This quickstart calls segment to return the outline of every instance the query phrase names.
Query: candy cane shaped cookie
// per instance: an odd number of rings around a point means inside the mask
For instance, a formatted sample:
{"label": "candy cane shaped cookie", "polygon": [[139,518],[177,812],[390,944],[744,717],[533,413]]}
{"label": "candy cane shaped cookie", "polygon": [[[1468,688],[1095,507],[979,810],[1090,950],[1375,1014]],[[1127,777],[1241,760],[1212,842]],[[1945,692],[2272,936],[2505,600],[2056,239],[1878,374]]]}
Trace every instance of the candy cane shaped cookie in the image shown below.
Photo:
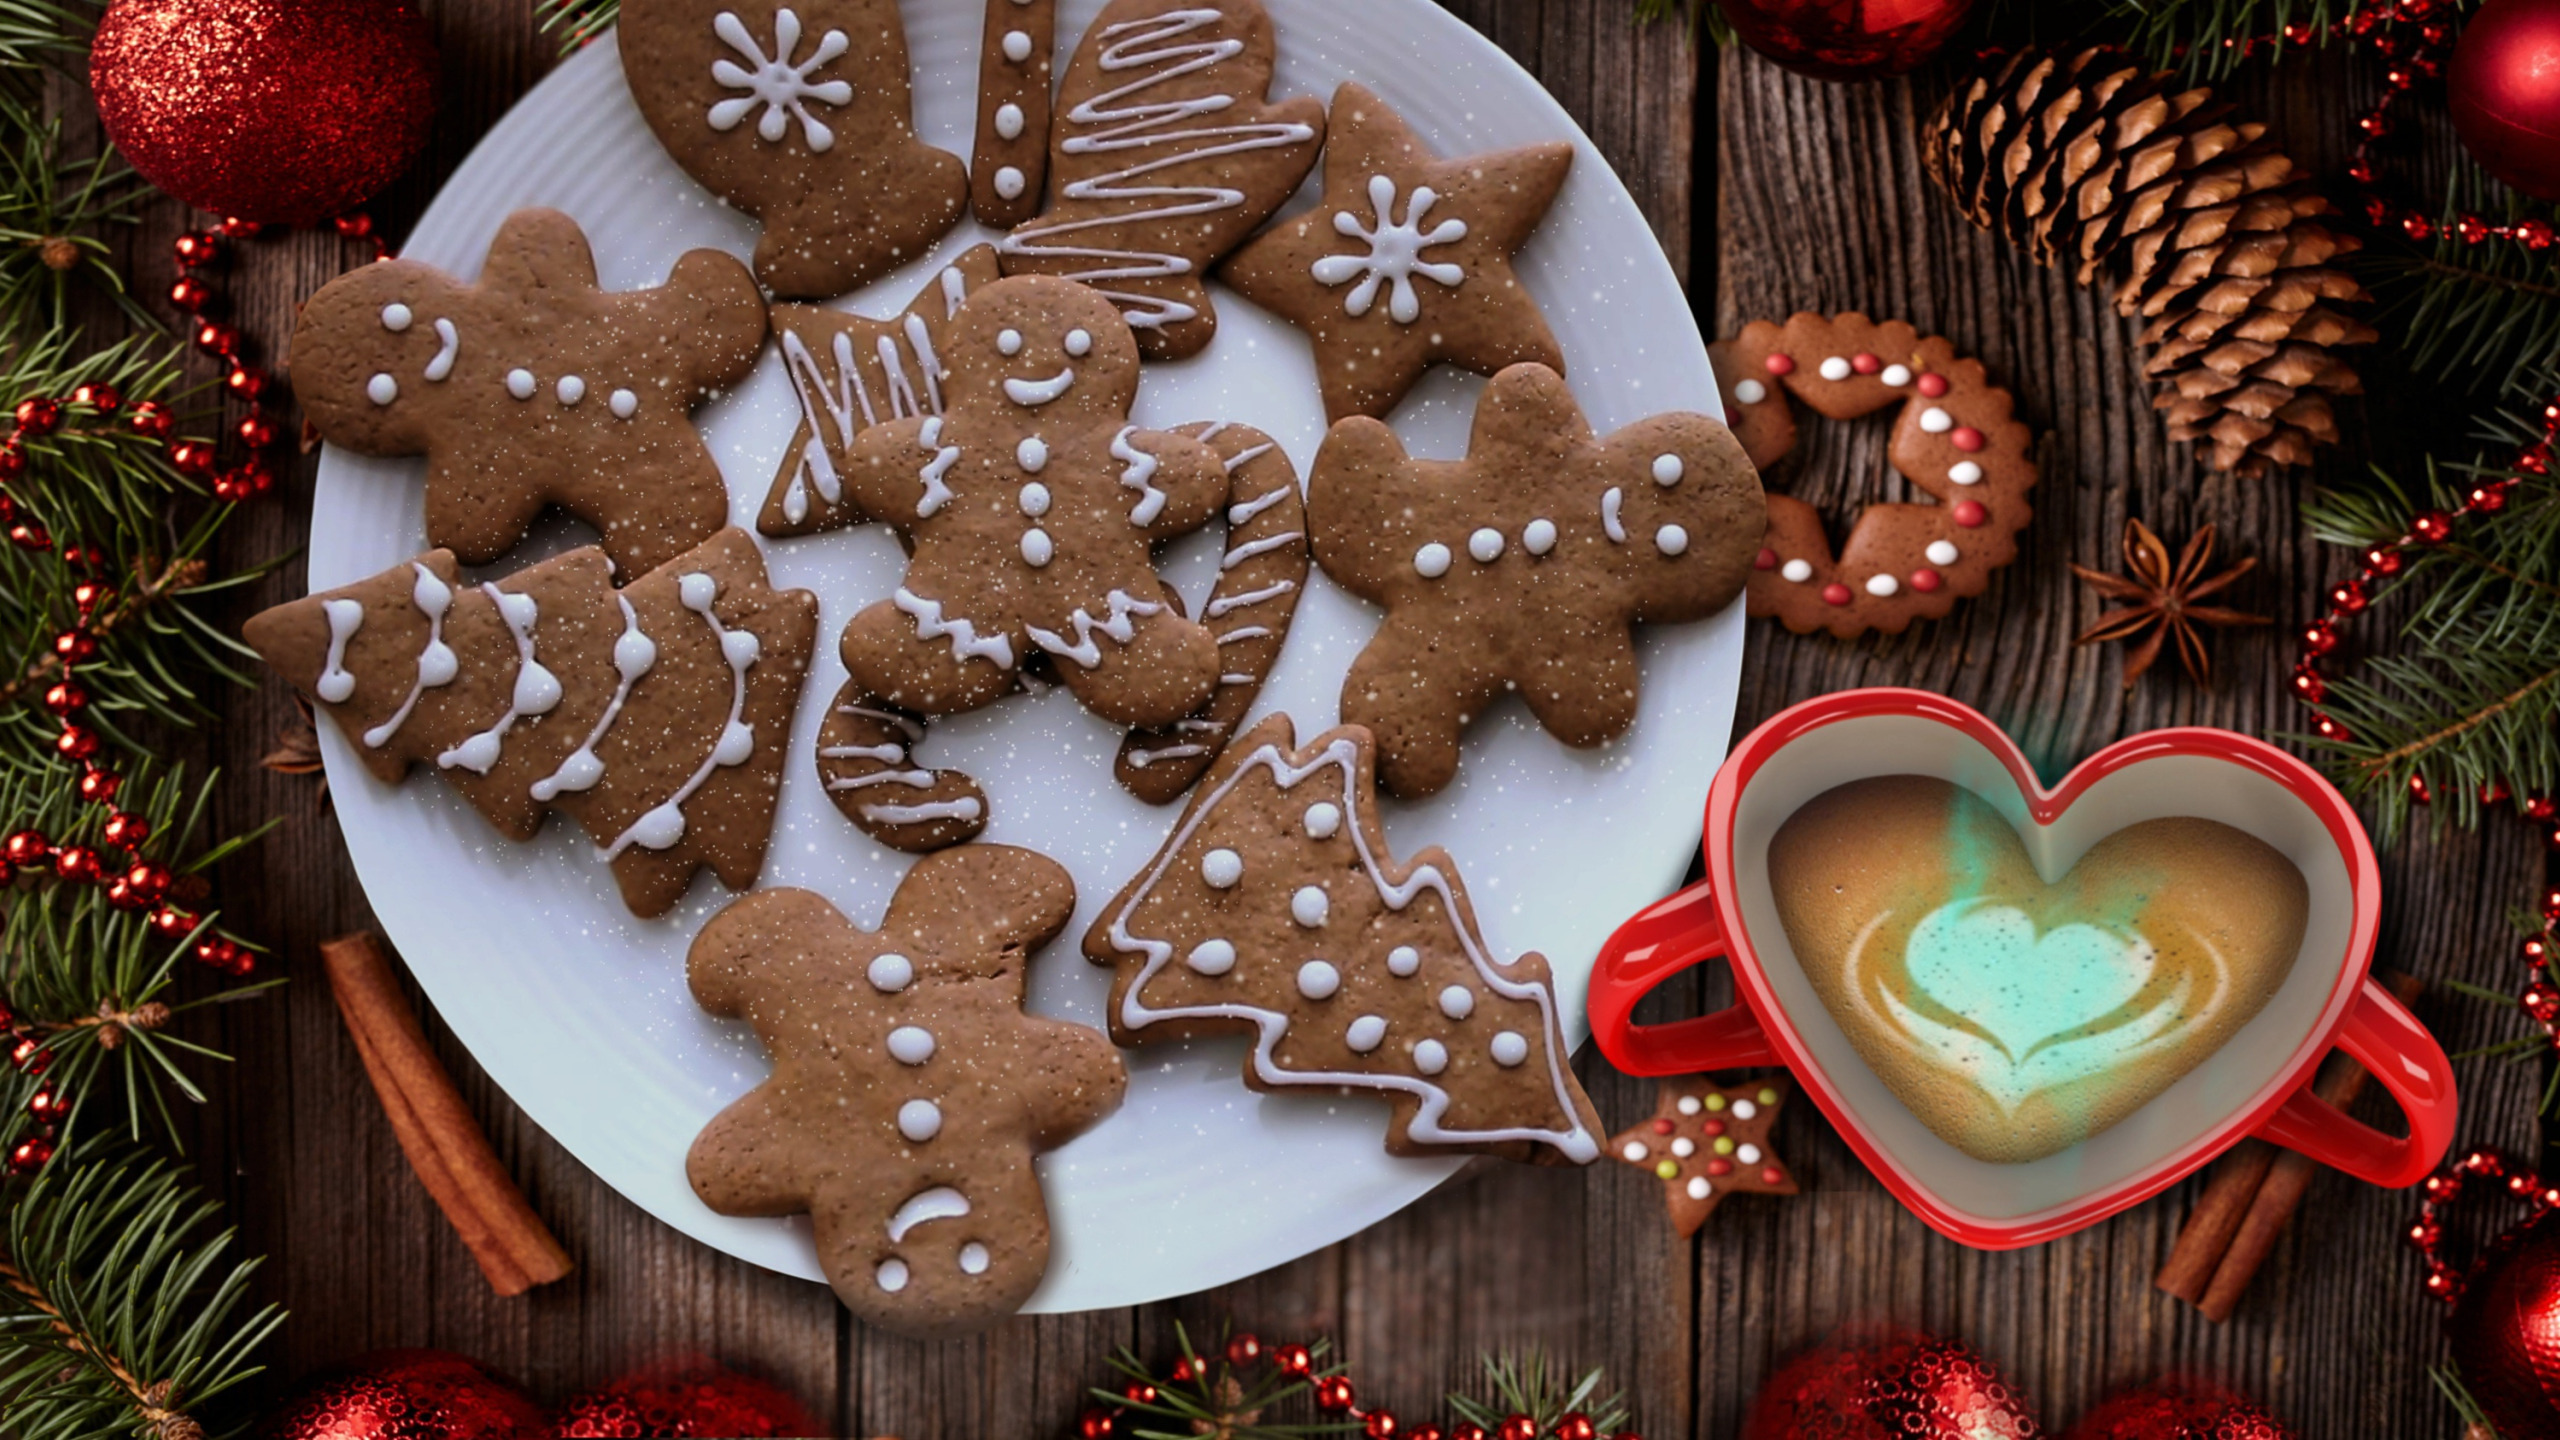
{"label": "candy cane shaped cookie", "polygon": [[987,0],[981,55],[977,128],[971,171],[971,203],[979,219],[994,227],[1012,227],[1037,215],[1042,200],[1050,132],[1052,59],[1055,24],[1055,0]]}
{"label": "candy cane shaped cookie", "polygon": [[1749,583],[1749,614],[1775,617],[1796,634],[1823,629],[1844,640],[1870,629],[1899,634],[1915,620],[1943,618],[1959,599],[1977,596],[2017,553],[2016,536],[2033,518],[2027,497],[2038,476],[2031,428],[2014,417],[2011,393],[1990,383],[1981,362],[1960,356],[1943,337],[1923,337],[1907,322],[1876,322],[1862,315],[1798,313],[1782,325],[1757,320],[1710,351],[1737,438],[1764,474],[1795,447],[1797,425],[1783,394],[1789,391],[1827,419],[1849,420],[1901,403],[1889,445],[1888,462],[1915,488],[1937,503],[1873,504],[1862,512],[1837,558],[1831,552],[1820,513],[1805,501],[1769,494],[1769,526]]}
{"label": "candy cane shaped cookie", "polygon": [[1209,444],[1229,475],[1227,547],[1215,585],[1198,618],[1217,635],[1221,665],[1218,686],[1199,709],[1171,726],[1130,731],[1114,765],[1121,785],[1149,803],[1166,804],[1188,790],[1220,755],[1253,704],[1279,656],[1305,584],[1310,562],[1299,479],[1287,456],[1269,436],[1249,426],[1221,424],[1186,425],[1175,431]]}
{"label": "candy cane shaped cookie", "polygon": [[963,771],[923,769],[914,756],[927,731],[923,718],[871,696],[858,682],[848,681],[833,701],[817,737],[817,769],[829,798],[855,826],[890,848],[923,854],[974,839],[985,827],[989,811],[983,789]]}

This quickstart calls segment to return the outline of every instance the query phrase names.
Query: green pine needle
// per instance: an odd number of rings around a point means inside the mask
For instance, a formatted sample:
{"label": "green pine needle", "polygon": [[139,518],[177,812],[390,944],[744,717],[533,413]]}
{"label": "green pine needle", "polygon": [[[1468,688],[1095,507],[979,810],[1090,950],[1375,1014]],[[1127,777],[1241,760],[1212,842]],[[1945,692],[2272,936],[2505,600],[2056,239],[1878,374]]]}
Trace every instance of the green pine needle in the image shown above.
{"label": "green pine needle", "polygon": [[2448,1363],[2430,1367],[2429,1373],[2438,1390],[2455,1409],[2468,1435],[2476,1429],[2481,1440],[2499,1440],[2499,1433],[2462,1381],[2456,1365]]}
{"label": "green pine needle", "polygon": [[561,32],[561,54],[570,54],[585,46],[617,23],[620,0],[537,0],[535,10],[544,33]]}
{"label": "green pine needle", "polygon": [[1512,1415],[1527,1415],[1544,1435],[1566,1414],[1580,1413],[1588,1417],[1599,1432],[1610,1433],[1626,1429],[1631,1419],[1622,1392],[1601,1393],[1606,1381],[1605,1371],[1595,1368],[1576,1376],[1538,1349],[1483,1357],[1485,1398],[1452,1391],[1446,1400],[1453,1413],[1489,1430]]}
{"label": "green pine needle", "polygon": [[1306,1377],[1289,1377],[1264,1360],[1237,1367],[1226,1362],[1224,1336],[1208,1357],[1195,1350],[1185,1326],[1176,1322],[1177,1345],[1195,1378],[1181,1382],[1155,1376],[1130,1350],[1122,1348],[1109,1363],[1129,1381],[1154,1387],[1154,1400],[1132,1399],[1122,1388],[1096,1387],[1089,1393],[1097,1404],[1124,1412],[1136,1440],[1298,1440],[1313,1436],[1348,1435],[1360,1429],[1360,1421],[1317,1416],[1312,1403],[1313,1382],[1343,1373],[1343,1366],[1332,1358],[1330,1344],[1322,1339],[1308,1346],[1313,1363]]}

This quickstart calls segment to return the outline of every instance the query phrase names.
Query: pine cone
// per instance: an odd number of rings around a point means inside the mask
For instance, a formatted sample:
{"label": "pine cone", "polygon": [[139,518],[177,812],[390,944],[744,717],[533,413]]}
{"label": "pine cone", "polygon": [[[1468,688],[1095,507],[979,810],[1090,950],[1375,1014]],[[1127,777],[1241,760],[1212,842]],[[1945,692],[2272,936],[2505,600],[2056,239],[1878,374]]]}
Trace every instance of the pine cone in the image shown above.
{"label": "pine cone", "polygon": [[2171,438],[2207,445],[2211,467],[2250,475],[2308,460],[2314,446],[2338,439],[2329,396],[2361,392],[2357,375],[2334,351],[2377,339],[2374,329],[2340,309],[2371,298],[2334,262],[2360,245],[2321,220],[2331,208],[2257,123],[2236,121],[2207,88],[2181,89],[2122,52],[2101,47],[2070,54],[2037,49],[1986,60],[1922,125],[1923,166],[1978,226],[2002,234],[2048,267],[2070,262],[2084,285],[2115,273],[2118,312],[2149,321],[2142,336]]}

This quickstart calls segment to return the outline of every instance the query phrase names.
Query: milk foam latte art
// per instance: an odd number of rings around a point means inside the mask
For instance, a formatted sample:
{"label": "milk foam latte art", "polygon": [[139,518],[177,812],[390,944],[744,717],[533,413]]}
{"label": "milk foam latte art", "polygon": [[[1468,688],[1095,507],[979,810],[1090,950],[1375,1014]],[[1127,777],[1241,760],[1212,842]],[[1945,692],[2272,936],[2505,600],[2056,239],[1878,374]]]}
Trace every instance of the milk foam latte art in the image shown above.
{"label": "milk foam latte art", "polygon": [[1889,776],[1854,782],[1820,795],[1792,815],[1770,844],[1769,870],[1783,925],[1810,982],[1862,1057],[1933,1132],[1977,1159],[2016,1163],[2052,1155],[2122,1120],[2221,1046],[2264,1005],[2292,968],[2307,920],[2308,887],[2299,869],[2265,842],[2222,823],[2180,816],[2142,822],[2101,839],[2066,874],[2048,885],[2007,820],[1974,793],[1934,777]]}

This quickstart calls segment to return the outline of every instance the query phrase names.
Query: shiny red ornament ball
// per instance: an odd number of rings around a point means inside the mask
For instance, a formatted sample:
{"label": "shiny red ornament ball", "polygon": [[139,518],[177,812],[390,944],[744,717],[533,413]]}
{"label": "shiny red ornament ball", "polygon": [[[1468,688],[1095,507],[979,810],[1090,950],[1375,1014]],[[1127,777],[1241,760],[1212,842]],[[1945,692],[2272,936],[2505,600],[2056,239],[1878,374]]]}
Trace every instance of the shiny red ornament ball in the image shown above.
{"label": "shiny red ornament ball", "polygon": [[196,208],[255,221],[312,224],[356,207],[402,172],[425,144],[436,101],[438,60],[430,29],[412,0],[114,0],[99,25],[91,55],[91,81],[105,129],[126,159],[152,183]]}
{"label": "shiny red ornament ball", "polygon": [[2063,1440],[2295,1440],[2292,1432],[2256,1404],[2229,1390],[2203,1383],[2169,1380],[2118,1393],[2101,1402],[2068,1431]]}
{"label": "shiny red ornament ball", "polygon": [[377,1352],[306,1379],[256,1433],[264,1440],[541,1440],[550,1433],[539,1407],[524,1393],[471,1360],[447,1352],[413,1349]]}
{"label": "shiny red ornament ball", "polygon": [[1972,8],[1973,0],[1786,0],[1721,0],[1720,9],[1744,44],[1779,65],[1814,78],[1837,81],[1869,81],[1905,73],[1932,59],[1962,26]]}
{"label": "shiny red ornament ball", "polygon": [[772,1382],[707,1363],[685,1363],[651,1367],[569,1400],[559,1411],[552,1434],[562,1440],[577,1437],[775,1437],[822,1434],[822,1428],[793,1395]]}
{"label": "shiny red ornament ball", "polygon": [[2024,1399],[1982,1356],[1959,1344],[1908,1330],[1847,1331],[1786,1364],[1760,1391],[1746,1423],[1741,1440],[2037,1440],[2044,1434]]}
{"label": "shiny red ornament ball", "polygon": [[2447,1327],[2453,1355],[2464,1383],[2505,1440],[2555,1440],[2560,1431],[2560,1299],[2560,1222],[2548,1211],[2489,1246],[2471,1269]]}
{"label": "shiny red ornament ball", "polygon": [[1504,1419],[1493,1432],[1494,1440],[1536,1440],[1537,1428],[1534,1420],[1527,1416],[1515,1414]]}
{"label": "shiny red ornament ball", "polygon": [[2445,91],[2456,134],[2472,157],[2504,183],[2543,200],[2560,200],[2560,0],[2489,0],[2465,25],[2451,60]]}

